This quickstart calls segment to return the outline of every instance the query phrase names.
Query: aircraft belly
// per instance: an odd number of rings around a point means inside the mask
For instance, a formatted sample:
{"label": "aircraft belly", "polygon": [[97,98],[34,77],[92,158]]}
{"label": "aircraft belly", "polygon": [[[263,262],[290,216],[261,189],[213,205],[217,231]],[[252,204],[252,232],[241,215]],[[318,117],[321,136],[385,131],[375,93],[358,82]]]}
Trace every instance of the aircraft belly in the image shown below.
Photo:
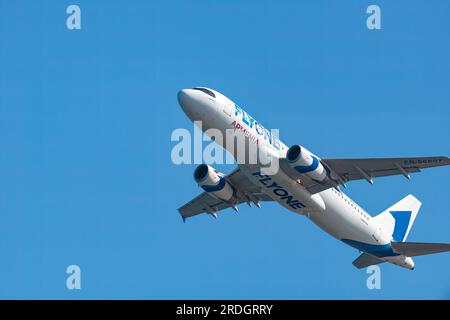
{"label": "aircraft belly", "polygon": [[289,210],[300,214],[304,214],[307,212],[321,210],[321,211],[325,210],[325,204],[319,194],[311,195],[305,188],[294,181],[280,170],[275,175],[266,175],[259,165],[240,165],[242,170],[252,182],[261,187],[261,191],[265,193],[274,200]]}

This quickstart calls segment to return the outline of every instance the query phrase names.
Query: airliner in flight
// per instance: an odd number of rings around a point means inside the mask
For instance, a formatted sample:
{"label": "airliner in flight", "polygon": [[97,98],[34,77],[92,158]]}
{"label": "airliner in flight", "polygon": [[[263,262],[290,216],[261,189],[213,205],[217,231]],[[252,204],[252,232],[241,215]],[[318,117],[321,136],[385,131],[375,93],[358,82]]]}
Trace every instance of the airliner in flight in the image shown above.
{"label": "airliner in flight", "polygon": [[[422,203],[412,195],[407,196],[378,215],[373,217],[341,191],[341,185],[345,187],[349,181],[363,179],[373,184],[373,178],[395,175],[402,175],[409,179],[411,174],[430,167],[450,165],[449,157],[376,158],[346,159],[321,158],[300,145],[294,145],[289,148],[273,135],[248,113],[232,101],[217,91],[204,87],[196,87],[191,89],[184,89],[178,92],[178,101],[185,113],[194,123],[201,121],[203,131],[215,129],[223,133],[223,137],[227,137],[226,131],[230,129],[245,139],[235,141],[244,141],[243,149],[247,152],[255,152],[252,145],[278,163],[276,171],[269,174],[260,160],[248,163],[244,161],[238,162],[238,168],[226,175],[205,164],[199,165],[194,172],[194,179],[204,192],[181,207],[179,211],[184,221],[188,218],[205,212],[216,218],[219,211],[229,208],[238,210],[237,206],[242,203],[253,204],[259,208],[262,201],[275,201],[290,211],[306,216],[322,229],[337,239],[359,250],[361,254],[352,264],[358,268],[364,268],[369,266],[387,262],[412,270],[415,265],[411,257],[450,251],[450,244],[406,242],[409,233]],[[237,158],[235,144],[218,139],[214,143],[218,143]]]}

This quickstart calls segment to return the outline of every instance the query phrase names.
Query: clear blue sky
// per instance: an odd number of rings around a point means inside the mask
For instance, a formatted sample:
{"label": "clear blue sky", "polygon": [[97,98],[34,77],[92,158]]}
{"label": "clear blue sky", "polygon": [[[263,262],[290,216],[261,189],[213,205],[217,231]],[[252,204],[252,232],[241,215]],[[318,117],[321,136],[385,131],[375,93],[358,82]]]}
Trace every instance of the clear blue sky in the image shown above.
{"label": "clear blue sky", "polygon": [[[382,290],[369,291],[366,286],[367,273],[350,265],[359,253],[324,233],[305,218],[289,212],[270,202],[258,210],[243,206],[239,215],[226,211],[216,220],[201,215],[183,224],[176,209],[200,191],[191,177],[195,165],[174,166],[170,158],[172,129],[193,127],[176,102],[177,90],[198,85],[214,87],[239,103],[268,128],[280,128],[280,138],[287,144],[301,143],[322,157],[372,157],[449,155],[450,117],[450,3],[446,1],[226,1],[0,1],[0,298],[370,298],[450,298],[450,253],[416,258],[416,268],[413,272],[389,265],[382,265]],[[350,183],[347,193],[374,216],[411,192],[424,203],[408,240],[413,241],[450,242],[449,168],[435,168],[414,176],[411,182],[401,177],[378,179],[372,187],[364,182]],[[382,8],[382,31],[369,31],[366,27],[366,7],[374,2]],[[82,291],[66,290],[66,266],[76,264],[82,268]],[[66,7],[75,2],[82,9],[82,30],[66,30]],[[227,173],[234,166],[218,166]]]}

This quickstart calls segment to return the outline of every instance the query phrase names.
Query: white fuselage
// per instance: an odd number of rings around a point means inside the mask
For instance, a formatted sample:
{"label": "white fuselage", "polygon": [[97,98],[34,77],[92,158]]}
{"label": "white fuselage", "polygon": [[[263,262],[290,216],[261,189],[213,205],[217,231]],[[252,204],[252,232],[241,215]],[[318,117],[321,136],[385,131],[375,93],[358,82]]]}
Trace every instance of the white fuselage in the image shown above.
{"label": "white fuselage", "polygon": [[[275,174],[269,176],[261,172],[261,164],[238,163],[241,169],[252,182],[261,187],[261,191],[289,210],[306,216],[322,229],[334,237],[363,251],[365,247],[355,246],[351,243],[360,243],[370,246],[383,246],[390,247],[391,235],[386,233],[370,215],[357,204],[337,188],[331,188],[313,195],[309,192],[297,181],[288,176],[283,170],[277,170]],[[202,121],[202,130],[208,134],[209,129],[219,130],[223,135],[224,139],[220,145],[235,156],[236,148],[230,150],[226,140],[228,130],[232,130],[245,137],[245,152],[251,152],[250,144],[256,144],[258,149],[275,157],[284,158],[288,149],[286,145],[268,133],[264,127],[246,112],[225,96],[216,91],[209,89],[215,96],[209,95],[199,90],[185,89],[178,93],[178,98],[185,112],[192,121]],[[285,201],[287,193],[303,205],[291,206]],[[382,258],[395,264],[397,259],[404,259],[404,257],[393,256]]]}

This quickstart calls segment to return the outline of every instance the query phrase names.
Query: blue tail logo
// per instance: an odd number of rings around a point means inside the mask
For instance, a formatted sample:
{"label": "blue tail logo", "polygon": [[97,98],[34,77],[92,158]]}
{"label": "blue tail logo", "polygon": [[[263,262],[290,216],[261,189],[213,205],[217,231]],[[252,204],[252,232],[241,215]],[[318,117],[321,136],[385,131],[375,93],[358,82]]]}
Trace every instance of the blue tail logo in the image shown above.
{"label": "blue tail logo", "polygon": [[394,231],[392,235],[395,241],[402,242],[405,240],[406,235],[411,219],[412,211],[390,211],[391,215],[394,217],[395,221]]}

